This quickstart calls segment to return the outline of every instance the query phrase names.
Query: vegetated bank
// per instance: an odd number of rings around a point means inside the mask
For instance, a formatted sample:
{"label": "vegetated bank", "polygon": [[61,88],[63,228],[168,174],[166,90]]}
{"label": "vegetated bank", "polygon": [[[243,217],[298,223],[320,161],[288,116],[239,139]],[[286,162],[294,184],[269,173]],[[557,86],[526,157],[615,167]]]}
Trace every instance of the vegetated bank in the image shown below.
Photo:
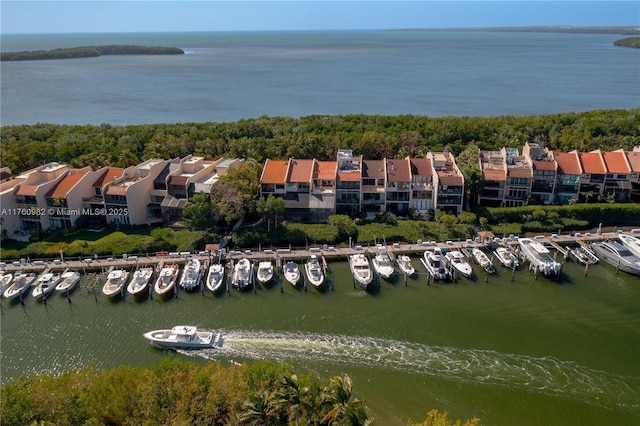
{"label": "vegetated bank", "polygon": [[175,47],[147,46],[131,45],[103,45],[101,46],[87,46],[68,48],[61,48],[50,50],[25,51],[15,52],[5,52],[0,54],[0,61],[13,61],[34,60],[57,59],[96,57],[104,55],[166,55],[185,54],[182,49]]}
{"label": "vegetated bank", "polygon": [[624,39],[616,40],[614,43],[615,46],[629,47],[634,48],[640,48],[640,37],[629,37]]}

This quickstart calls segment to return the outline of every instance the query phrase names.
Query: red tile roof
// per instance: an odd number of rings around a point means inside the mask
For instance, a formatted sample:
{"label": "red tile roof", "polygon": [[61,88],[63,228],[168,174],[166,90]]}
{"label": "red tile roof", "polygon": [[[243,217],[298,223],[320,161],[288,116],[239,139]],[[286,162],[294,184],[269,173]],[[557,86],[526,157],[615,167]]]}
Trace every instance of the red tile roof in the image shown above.
{"label": "red tile roof", "polygon": [[440,175],[439,173],[439,185],[456,186],[463,186],[463,180],[462,176],[449,174],[447,175]]}
{"label": "red tile roof", "polygon": [[359,172],[337,172],[337,177],[339,181],[345,182],[352,181],[350,182],[356,181],[360,182],[361,178],[361,173]]}
{"label": "red tile roof", "polygon": [[307,159],[290,159],[290,169],[287,181],[293,183],[310,183],[312,178],[313,170],[313,160]]}
{"label": "red tile roof", "polygon": [[108,185],[105,191],[105,195],[115,195],[126,196],[126,191],[128,186],[122,185]]}
{"label": "red tile roof", "polygon": [[609,173],[630,174],[631,170],[627,162],[625,154],[623,150],[617,150],[619,151],[608,152],[604,152],[603,155],[606,166]]}
{"label": "red tile roof", "polygon": [[287,160],[273,160],[267,159],[264,167],[261,179],[261,184],[284,184],[286,179],[288,169],[289,161]]}
{"label": "red tile roof", "polygon": [[337,161],[316,161],[314,171],[314,179],[325,180],[335,180],[337,171]]}
{"label": "red tile roof", "polygon": [[404,159],[388,159],[387,162],[387,166],[388,182],[410,182],[411,178],[410,169],[408,160]]}
{"label": "red tile roof", "polygon": [[572,151],[568,153],[557,153],[555,157],[558,167],[564,174],[571,175],[582,175],[582,167],[579,160],[578,155],[576,151]]}
{"label": "red tile roof", "polygon": [[32,185],[20,184],[15,194],[15,195],[26,196],[35,196],[36,194],[37,186]]}
{"label": "red tile roof", "polygon": [[72,170],[57,183],[45,196],[55,198],[65,198],[70,190],[84,177],[85,177],[88,172],[81,172],[76,170]]}
{"label": "red tile roof", "polygon": [[555,161],[541,161],[533,160],[533,168],[536,170],[546,171],[557,170],[557,162]]}
{"label": "red tile roof", "polygon": [[123,176],[124,172],[124,168],[108,167],[105,171],[96,181],[93,185],[94,187],[98,187],[102,188],[105,184]]}
{"label": "red tile roof", "polygon": [[506,181],[506,170],[484,169],[482,171],[483,177],[485,181]]}
{"label": "red tile roof", "polygon": [[413,175],[424,176],[432,176],[433,173],[430,159],[424,158],[411,158],[410,161],[411,172]]}
{"label": "red tile roof", "polygon": [[584,173],[593,174],[606,174],[607,172],[601,153],[599,152],[579,153],[580,159]]}
{"label": "red tile roof", "polygon": [[365,178],[384,179],[385,177],[384,160],[362,160],[362,177]]}
{"label": "red tile roof", "polygon": [[640,151],[627,151],[626,154],[630,165],[633,172],[640,172]]}
{"label": "red tile roof", "polygon": [[533,170],[529,168],[508,168],[508,173],[507,173],[509,177],[524,178],[531,178],[533,175]]}

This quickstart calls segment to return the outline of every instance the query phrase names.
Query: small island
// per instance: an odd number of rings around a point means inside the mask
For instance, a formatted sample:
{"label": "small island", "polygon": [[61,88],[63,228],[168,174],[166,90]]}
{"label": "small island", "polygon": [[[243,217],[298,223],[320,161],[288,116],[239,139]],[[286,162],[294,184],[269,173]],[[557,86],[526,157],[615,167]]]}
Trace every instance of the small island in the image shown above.
{"label": "small island", "polygon": [[13,61],[32,60],[55,59],[81,58],[102,56],[103,55],[166,55],[185,54],[182,49],[174,47],[146,46],[129,45],[106,45],[102,46],[88,46],[69,48],[62,48],[50,50],[25,51],[15,52],[5,52],[0,54],[0,61]]}
{"label": "small island", "polygon": [[617,40],[614,42],[614,46],[618,46],[636,48],[640,48],[640,37],[630,37],[626,38]]}

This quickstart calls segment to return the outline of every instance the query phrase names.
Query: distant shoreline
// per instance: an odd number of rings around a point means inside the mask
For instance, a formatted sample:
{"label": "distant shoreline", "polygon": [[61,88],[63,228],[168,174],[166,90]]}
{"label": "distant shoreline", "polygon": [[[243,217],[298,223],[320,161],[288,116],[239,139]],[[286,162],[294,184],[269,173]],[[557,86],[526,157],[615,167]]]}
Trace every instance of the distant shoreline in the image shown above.
{"label": "distant shoreline", "polygon": [[639,47],[640,49],[640,37],[627,37],[629,38],[625,38],[617,40],[614,43],[615,46],[634,48],[638,49]]}
{"label": "distant shoreline", "polygon": [[48,60],[53,59],[64,59],[77,58],[96,57],[106,55],[169,55],[184,54],[184,50],[174,47],[141,46],[135,45],[107,45],[103,46],[88,46],[69,48],[62,48],[50,50],[25,51],[15,52],[0,53],[0,61]]}
{"label": "distant shoreline", "polygon": [[579,27],[567,26],[526,26],[524,27],[471,27],[449,28],[408,28],[390,29],[387,31],[471,31],[494,32],[536,32],[559,33],[601,34],[639,35],[640,35],[640,27],[630,26]]}

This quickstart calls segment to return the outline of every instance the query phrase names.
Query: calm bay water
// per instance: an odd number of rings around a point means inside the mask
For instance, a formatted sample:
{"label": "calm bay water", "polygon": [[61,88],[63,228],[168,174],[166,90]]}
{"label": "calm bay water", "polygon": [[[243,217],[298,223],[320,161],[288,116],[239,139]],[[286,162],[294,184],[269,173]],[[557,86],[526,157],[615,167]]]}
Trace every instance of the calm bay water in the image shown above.
{"label": "calm bay water", "polygon": [[2,63],[1,84],[1,125],[46,122],[62,124],[119,124],[231,121],[265,115],[298,117],[313,114],[413,114],[433,116],[546,114],[597,109],[626,109],[640,106],[640,50],[612,46],[618,35],[441,31],[348,31],[316,32],[293,32],[1,35],[2,51],[36,50],[87,45],[130,44],[175,46],[184,49],[188,54],[173,56],[105,56],[96,58]]}
{"label": "calm bay water", "polygon": [[[422,419],[430,408],[437,407],[459,417],[480,416],[486,424],[561,424],[566,425],[637,424],[640,420],[640,362],[640,280],[606,265],[592,266],[586,279],[582,268],[567,262],[562,284],[541,277],[537,280],[525,270],[517,270],[514,282],[505,268],[486,282],[484,272],[473,280],[461,278],[457,284],[427,284],[425,274],[407,281],[381,282],[379,293],[371,295],[353,287],[346,262],[331,262],[334,291],[296,290],[286,282],[282,293],[278,285],[247,293],[233,292],[216,297],[208,293],[180,293],[178,299],[110,302],[98,291],[97,298],[83,286],[74,292],[69,305],[65,298],[54,294],[45,305],[27,297],[24,305],[1,302],[2,374],[3,383],[21,375],[43,372],[56,373],[93,364],[102,369],[124,364],[150,366],[168,353],[150,346],[141,335],[148,330],[187,323],[211,330],[223,329],[226,336],[223,349],[179,353],[197,363],[215,359],[224,363],[269,359],[289,363],[298,369],[311,370],[324,377],[345,372],[353,377],[356,390],[372,409],[377,424],[406,424],[407,418]],[[413,260],[418,271],[424,271],[417,258]]]}

